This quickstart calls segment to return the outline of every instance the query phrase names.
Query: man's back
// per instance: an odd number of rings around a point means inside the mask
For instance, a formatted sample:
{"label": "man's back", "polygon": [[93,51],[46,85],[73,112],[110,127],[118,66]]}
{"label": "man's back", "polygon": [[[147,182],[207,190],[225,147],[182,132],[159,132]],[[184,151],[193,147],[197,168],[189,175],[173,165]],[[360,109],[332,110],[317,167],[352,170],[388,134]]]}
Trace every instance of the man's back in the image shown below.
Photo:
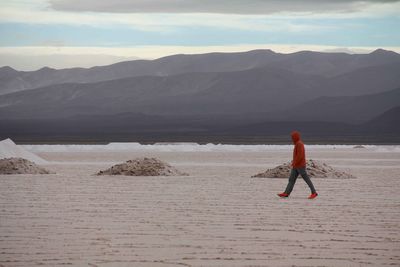
{"label": "man's back", "polygon": [[293,132],[291,136],[294,144],[293,156],[292,167],[295,168],[302,168],[306,166],[306,161],[304,144],[303,143],[300,139],[300,134],[297,132]]}

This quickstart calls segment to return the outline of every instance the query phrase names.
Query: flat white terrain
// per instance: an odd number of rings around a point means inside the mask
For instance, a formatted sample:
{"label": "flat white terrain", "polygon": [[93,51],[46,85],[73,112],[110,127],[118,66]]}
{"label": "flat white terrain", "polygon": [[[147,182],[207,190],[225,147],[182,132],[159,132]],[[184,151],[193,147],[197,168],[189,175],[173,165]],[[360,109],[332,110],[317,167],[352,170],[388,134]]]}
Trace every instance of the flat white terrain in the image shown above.
{"label": "flat white terrain", "polygon": [[[358,179],[312,179],[320,196],[314,200],[308,200],[309,190],[300,176],[290,198],[282,200],[275,195],[285,189],[287,179],[250,178],[250,176],[290,160],[292,146],[249,149],[234,147],[207,149],[169,149],[169,146],[135,147],[124,149],[104,149],[100,146],[66,148],[62,146],[25,146],[49,162],[45,167],[57,173],[49,175],[0,175],[0,266],[150,266],[373,266],[400,266],[400,148],[369,147],[365,149],[354,149],[350,147],[318,147],[306,146],[308,157],[356,175]],[[191,175],[186,177],[154,177],[94,176],[93,174],[114,164],[142,156],[156,157]]]}

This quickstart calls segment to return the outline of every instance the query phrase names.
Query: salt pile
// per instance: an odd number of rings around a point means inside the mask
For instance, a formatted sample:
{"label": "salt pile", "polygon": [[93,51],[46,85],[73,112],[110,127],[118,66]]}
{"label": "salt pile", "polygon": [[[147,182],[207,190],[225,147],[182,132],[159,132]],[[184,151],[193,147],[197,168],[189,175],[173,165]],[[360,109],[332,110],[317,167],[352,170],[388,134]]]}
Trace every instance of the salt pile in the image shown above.
{"label": "salt pile", "polygon": [[0,174],[50,174],[51,172],[37,165],[33,162],[22,158],[3,158],[5,159],[0,159]]}
{"label": "salt pile", "polygon": [[360,149],[367,148],[365,146],[361,145],[357,145],[352,148],[356,149]]}
{"label": "salt pile", "polygon": [[108,169],[103,171],[98,172],[97,175],[116,175],[139,176],[185,176],[189,174],[181,172],[170,165],[169,164],[155,158],[148,158],[138,158],[133,160],[129,160],[124,163],[115,165]]}
{"label": "salt pile", "polygon": [[[307,167],[306,165],[308,175],[312,178],[336,178],[343,179],[356,178],[356,177],[348,173],[336,170],[332,167],[326,164],[311,159],[307,161]],[[286,163],[276,167],[272,169],[268,169],[267,171],[252,176],[252,178],[289,178],[290,174],[292,168],[290,163]]]}
{"label": "salt pile", "polygon": [[45,164],[49,163],[47,161],[32,153],[17,145],[10,139],[6,139],[1,141],[0,142],[0,159],[5,158],[23,158],[36,163],[37,164]]}

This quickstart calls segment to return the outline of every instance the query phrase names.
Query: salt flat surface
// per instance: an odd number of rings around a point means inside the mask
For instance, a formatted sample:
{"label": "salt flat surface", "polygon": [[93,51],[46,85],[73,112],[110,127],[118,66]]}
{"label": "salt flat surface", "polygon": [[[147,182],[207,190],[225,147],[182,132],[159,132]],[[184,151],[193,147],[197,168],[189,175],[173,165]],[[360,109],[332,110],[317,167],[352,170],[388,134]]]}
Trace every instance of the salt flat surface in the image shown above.
{"label": "salt flat surface", "polygon": [[[245,152],[247,151],[258,152],[282,150],[286,151],[292,149],[292,145],[242,145],[218,144],[176,143],[167,143],[145,144],[136,143],[111,143],[104,145],[24,145],[20,146],[33,152],[69,152],[76,151],[74,152],[107,151],[135,151],[142,150],[140,151],[175,152],[222,152],[226,151],[233,152]],[[378,152],[400,152],[400,145],[363,145],[362,150],[366,150]],[[356,145],[307,145],[307,148],[312,150],[337,149],[351,149]]]}
{"label": "salt flat surface", "polygon": [[[291,149],[280,147],[254,150],[237,148],[209,150],[146,149],[56,149],[52,147],[24,146],[49,162],[45,167],[58,173],[54,175],[0,175],[0,266],[58,266],[62,265],[83,266],[181,266],[400,266],[400,152],[390,147],[372,147],[365,149],[353,149],[349,147],[307,147],[308,156],[354,174],[358,179],[313,179],[320,196],[314,200],[305,199],[310,192],[300,177],[291,196],[287,199],[280,199],[275,195],[286,187],[286,179],[256,179],[249,176],[287,161],[291,158]],[[158,177],[94,176],[93,174],[116,163],[143,156],[156,157],[169,163],[190,174],[190,177]]]}

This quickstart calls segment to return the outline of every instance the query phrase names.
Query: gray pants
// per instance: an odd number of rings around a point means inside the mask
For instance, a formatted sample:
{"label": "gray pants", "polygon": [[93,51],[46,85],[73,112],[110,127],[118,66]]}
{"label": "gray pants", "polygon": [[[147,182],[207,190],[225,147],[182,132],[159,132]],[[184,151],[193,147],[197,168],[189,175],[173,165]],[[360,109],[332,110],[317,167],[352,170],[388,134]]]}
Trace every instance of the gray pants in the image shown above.
{"label": "gray pants", "polygon": [[304,167],[302,168],[293,168],[290,175],[288,184],[286,188],[285,193],[290,194],[291,193],[296,182],[298,175],[300,174],[309,187],[312,193],[316,193],[316,191],[306,171],[306,168]]}

